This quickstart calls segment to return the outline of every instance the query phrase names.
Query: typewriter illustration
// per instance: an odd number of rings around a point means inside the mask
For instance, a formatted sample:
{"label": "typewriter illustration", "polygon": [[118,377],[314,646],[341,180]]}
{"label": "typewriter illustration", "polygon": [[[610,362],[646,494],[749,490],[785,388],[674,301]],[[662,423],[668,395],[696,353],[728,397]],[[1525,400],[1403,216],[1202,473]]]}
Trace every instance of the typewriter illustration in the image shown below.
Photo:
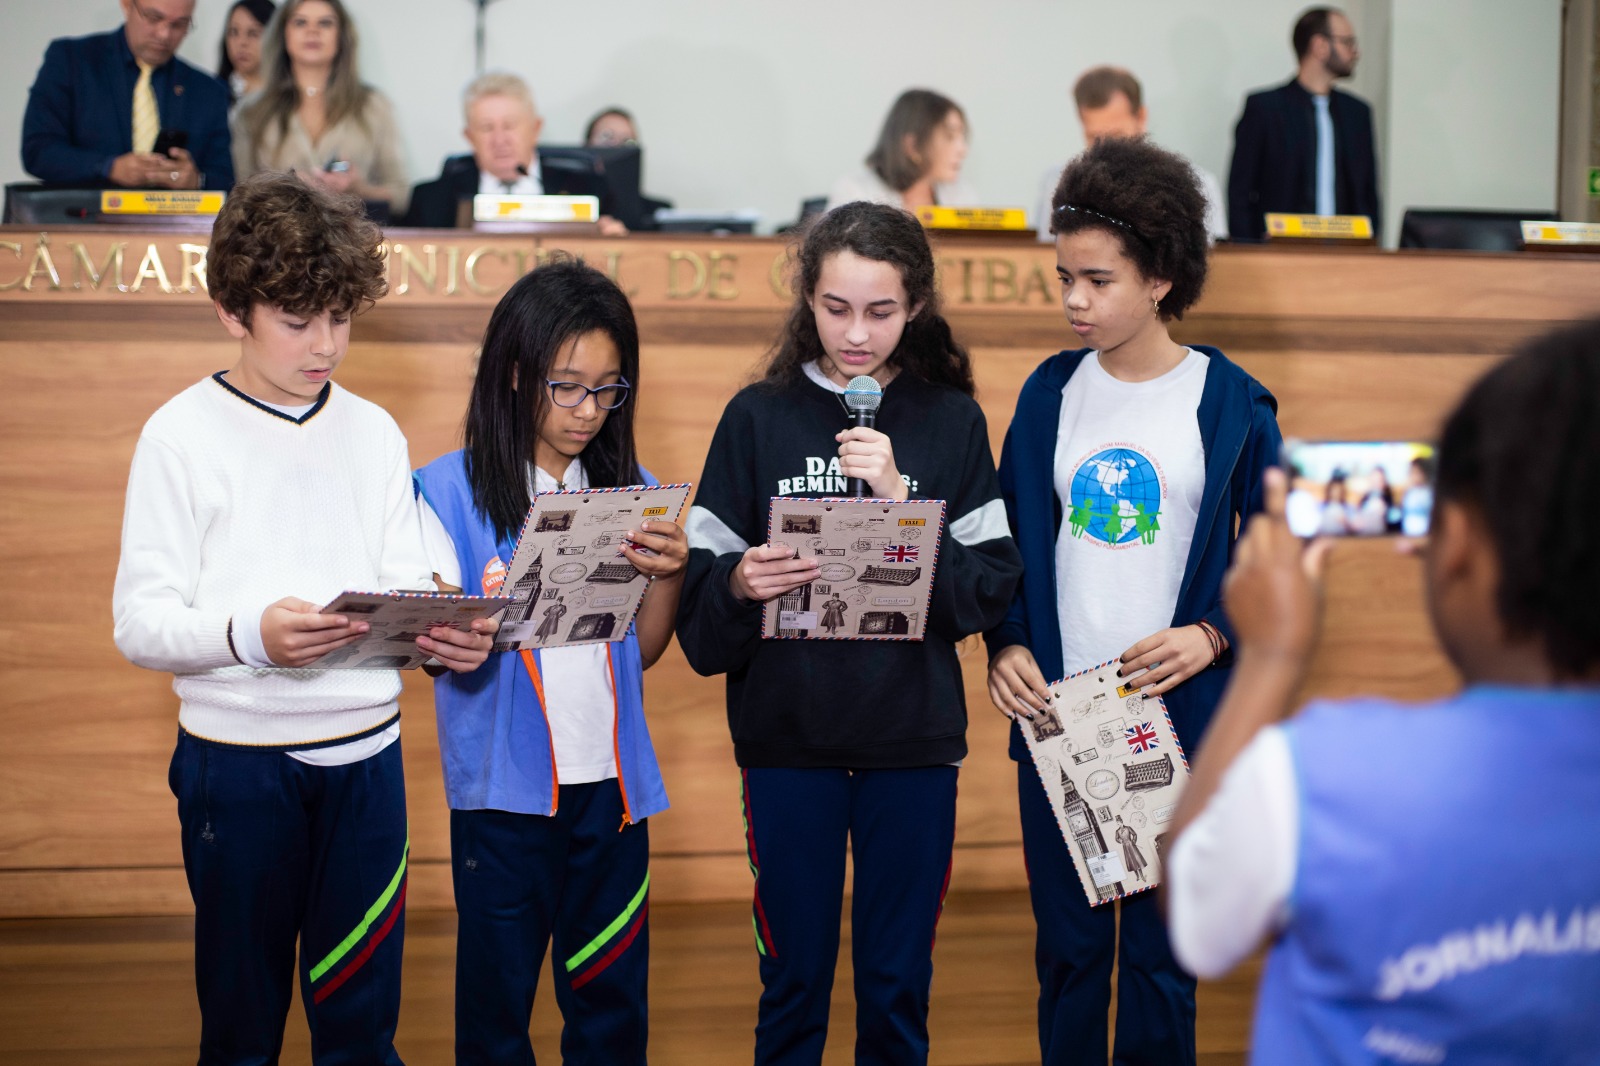
{"label": "typewriter illustration", "polygon": [[603,562],[597,565],[589,575],[588,580],[593,583],[601,583],[624,584],[632,581],[639,576],[639,572],[630,562],[623,561],[619,562]]}
{"label": "typewriter illustration", "polygon": [[858,580],[863,583],[896,586],[908,586],[920,577],[920,567],[899,567],[868,564],[862,572]]}
{"label": "typewriter illustration", "polygon": [[617,619],[615,615],[609,613],[581,615],[573,625],[568,635],[569,641],[605,640],[610,638],[615,630]]}
{"label": "typewriter illustration", "polygon": [[1124,787],[1130,792],[1154,789],[1166,786],[1172,782],[1174,769],[1170,754],[1163,754],[1161,758],[1141,763],[1130,763],[1123,766],[1125,778]]}
{"label": "typewriter illustration", "polygon": [[859,635],[904,635],[910,632],[910,621],[906,613],[895,611],[870,611],[863,613],[860,619],[858,631]]}

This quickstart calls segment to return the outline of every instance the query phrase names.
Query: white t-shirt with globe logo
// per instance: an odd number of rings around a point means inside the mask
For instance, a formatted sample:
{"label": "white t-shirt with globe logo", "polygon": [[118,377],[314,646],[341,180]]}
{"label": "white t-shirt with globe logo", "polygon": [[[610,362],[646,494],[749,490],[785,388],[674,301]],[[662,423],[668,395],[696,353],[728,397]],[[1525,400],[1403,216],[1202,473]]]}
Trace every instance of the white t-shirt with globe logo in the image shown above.
{"label": "white t-shirt with globe logo", "polygon": [[1182,363],[1157,379],[1132,384],[1107,374],[1095,352],[1087,354],[1064,387],[1054,463],[1056,492],[1063,510],[1056,547],[1056,591],[1065,669],[1070,674],[1103,663],[1171,624],[1204,488],[1205,462],[1197,415],[1209,360],[1204,354],[1189,348]]}

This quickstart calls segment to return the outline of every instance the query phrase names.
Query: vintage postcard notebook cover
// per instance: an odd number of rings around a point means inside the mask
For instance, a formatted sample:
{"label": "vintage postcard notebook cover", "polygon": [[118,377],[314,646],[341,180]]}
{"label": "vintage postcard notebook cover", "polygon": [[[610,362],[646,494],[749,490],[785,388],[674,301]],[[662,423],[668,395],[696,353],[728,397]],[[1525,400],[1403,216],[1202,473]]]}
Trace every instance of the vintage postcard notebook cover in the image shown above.
{"label": "vintage postcard notebook cover", "polygon": [[924,634],[946,508],[943,500],[814,499],[774,497],[769,514],[768,543],[782,543],[819,562],[819,579],[764,606],[762,636],[771,639],[921,640]]}
{"label": "vintage postcard notebook cover", "polygon": [[415,644],[415,638],[434,626],[467,627],[474,619],[492,617],[510,602],[503,596],[468,596],[441,593],[345,591],[322,609],[323,614],[345,614],[349,619],[367,621],[372,628],[357,641],[329,653],[314,663],[312,669],[413,669],[431,658]]}
{"label": "vintage postcard notebook cover", "polygon": [[1119,662],[1113,660],[1050,685],[1052,699],[1047,709],[1018,722],[1091,906],[1155,887],[1160,881],[1173,815],[1190,771],[1161,698],[1147,699],[1115,675]]}
{"label": "vintage postcard notebook cover", "polygon": [[577,644],[609,642],[624,639],[650,582],[623,554],[624,533],[648,520],[678,521],[691,485],[685,484],[588,489],[537,495],[532,503],[502,587],[512,600],[502,619],[494,651],[544,649]]}

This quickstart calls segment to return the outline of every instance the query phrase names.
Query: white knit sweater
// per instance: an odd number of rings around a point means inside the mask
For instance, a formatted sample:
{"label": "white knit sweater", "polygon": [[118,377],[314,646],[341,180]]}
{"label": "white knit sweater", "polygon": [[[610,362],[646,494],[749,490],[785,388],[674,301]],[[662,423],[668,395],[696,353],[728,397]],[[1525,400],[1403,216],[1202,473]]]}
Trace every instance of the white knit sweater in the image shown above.
{"label": "white knit sweater", "polygon": [[187,388],[152,415],[141,433],[131,468],[113,603],[116,646],[136,665],[174,673],[182,727],[199,737],[228,743],[283,748],[306,747],[360,734],[394,717],[400,682],[395,670],[256,669],[240,665],[228,645],[229,618],[257,618],[265,606],[289,595],[324,604],[343,590],[433,589],[414,498],[406,440],[387,412],[330,382],[319,405],[298,421],[267,409],[214,377]]}

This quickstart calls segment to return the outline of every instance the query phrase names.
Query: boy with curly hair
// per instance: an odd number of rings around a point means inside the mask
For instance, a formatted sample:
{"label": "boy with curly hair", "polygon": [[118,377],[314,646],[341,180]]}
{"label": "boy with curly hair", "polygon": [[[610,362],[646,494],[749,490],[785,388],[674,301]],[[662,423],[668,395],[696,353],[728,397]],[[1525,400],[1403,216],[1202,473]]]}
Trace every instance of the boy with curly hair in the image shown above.
{"label": "boy with curly hair", "polygon": [[[434,587],[414,499],[405,437],[387,413],[330,382],[348,346],[351,318],[385,293],[380,231],[363,217],[359,201],[335,199],[290,175],[268,173],[237,185],[215,223],[209,253],[209,287],[220,321],[239,346],[238,362],[177,394],[145,423],[132,461],[113,604],[117,647],[136,665],[173,673],[181,726],[168,780],[178,802],[185,869],[196,910],[196,978],[202,1018],[200,1063],[278,1060],[298,946],[301,988],[316,1061],[394,1063],[408,841],[395,670],[316,670],[319,658],[359,638],[370,627],[358,618],[322,614],[318,607],[346,588],[430,590]],[[470,633],[436,629],[417,643],[450,670],[473,670],[489,653],[491,623],[478,622]]]}

